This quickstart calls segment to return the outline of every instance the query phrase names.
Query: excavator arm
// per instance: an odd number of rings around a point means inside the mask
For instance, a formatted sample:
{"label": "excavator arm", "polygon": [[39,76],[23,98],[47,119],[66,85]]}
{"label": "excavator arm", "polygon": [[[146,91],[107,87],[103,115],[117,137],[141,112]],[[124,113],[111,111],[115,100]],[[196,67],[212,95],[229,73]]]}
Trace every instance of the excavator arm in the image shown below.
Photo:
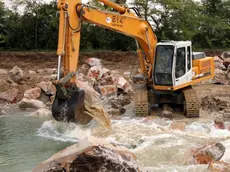
{"label": "excavator arm", "polygon": [[[136,41],[137,47],[137,53],[139,58],[141,70],[146,79],[146,83],[150,81],[152,77],[152,70],[154,61],[154,57],[157,39],[149,23],[133,12],[128,8],[119,5],[108,0],[98,0],[101,2],[110,7],[116,11],[102,11],[94,7],[90,7],[89,5],[83,5],[80,0],[58,0],[58,8],[60,17],[59,20],[59,33],[57,54],[58,56],[58,75],[57,80],[55,83],[57,90],[56,97],[52,109],[53,115],[56,120],[62,121],[64,120],[78,122],[84,110],[84,91],[78,88],[75,82],[76,78],[75,76],[77,69],[79,55],[80,39],[81,30],[83,22],[91,23],[101,27],[133,37]],[[63,60],[64,72],[64,78],[61,77],[61,70],[62,62]],[[92,118],[88,118],[83,122],[85,123],[89,122]],[[145,58],[143,57],[142,52],[144,52]]]}

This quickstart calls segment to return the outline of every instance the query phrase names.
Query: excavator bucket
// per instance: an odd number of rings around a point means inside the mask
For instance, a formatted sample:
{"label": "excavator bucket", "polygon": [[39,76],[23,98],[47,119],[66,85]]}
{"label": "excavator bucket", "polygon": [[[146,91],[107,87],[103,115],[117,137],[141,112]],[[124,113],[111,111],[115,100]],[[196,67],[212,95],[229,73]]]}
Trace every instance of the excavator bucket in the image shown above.
{"label": "excavator bucket", "polygon": [[59,121],[70,122],[85,124],[89,123],[92,119],[92,117],[85,113],[85,108],[84,104],[85,94],[84,90],[77,87],[76,84],[69,85],[67,86],[62,83],[58,82],[60,83],[55,83],[56,88],[57,92],[56,91],[55,99],[52,106],[52,114],[55,120]]}

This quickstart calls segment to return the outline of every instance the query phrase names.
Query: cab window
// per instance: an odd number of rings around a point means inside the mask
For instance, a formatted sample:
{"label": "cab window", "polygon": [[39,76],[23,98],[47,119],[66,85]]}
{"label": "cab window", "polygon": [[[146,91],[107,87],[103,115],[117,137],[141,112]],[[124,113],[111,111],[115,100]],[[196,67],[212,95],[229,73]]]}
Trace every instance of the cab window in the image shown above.
{"label": "cab window", "polygon": [[185,74],[186,70],[186,64],[185,66],[186,62],[186,51],[185,47],[181,47],[183,48],[178,48],[177,51],[176,66],[176,73],[175,71],[176,75],[176,78],[180,78],[181,77]]}

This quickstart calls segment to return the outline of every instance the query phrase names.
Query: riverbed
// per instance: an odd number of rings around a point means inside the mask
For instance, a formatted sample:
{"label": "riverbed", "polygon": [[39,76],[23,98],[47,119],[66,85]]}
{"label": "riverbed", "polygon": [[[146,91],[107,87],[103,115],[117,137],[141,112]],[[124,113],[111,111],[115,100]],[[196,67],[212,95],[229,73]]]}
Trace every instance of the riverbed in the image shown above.
{"label": "riverbed", "polygon": [[70,124],[57,122],[50,118],[40,118],[27,116],[29,112],[21,112],[0,117],[0,143],[1,147],[0,152],[0,171],[9,172],[14,172],[18,171],[27,172],[31,171],[36,165],[45,160],[57,152],[85,137],[92,136],[105,139],[128,148],[137,156],[139,166],[145,171],[172,172],[176,171],[181,172],[192,172],[207,171],[207,165],[193,165],[194,163],[191,154],[191,150],[211,142],[219,140],[226,146],[226,152],[223,158],[226,162],[230,162],[230,135],[229,130],[217,130],[213,128],[213,124],[210,119],[205,122],[189,122],[184,131],[174,130],[170,130],[169,126],[172,122],[171,120],[156,117],[152,118],[135,118],[127,116],[117,119],[112,119],[112,130],[106,130],[97,126],[97,124],[94,120],[87,125],[83,126],[71,123]]}

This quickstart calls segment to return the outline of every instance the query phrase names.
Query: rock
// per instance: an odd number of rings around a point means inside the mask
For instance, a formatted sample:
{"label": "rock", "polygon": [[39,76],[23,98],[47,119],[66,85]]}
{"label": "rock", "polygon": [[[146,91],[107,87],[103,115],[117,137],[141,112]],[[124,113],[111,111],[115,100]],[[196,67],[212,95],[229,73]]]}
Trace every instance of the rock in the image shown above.
{"label": "rock", "polygon": [[230,164],[222,161],[218,161],[214,162],[211,162],[208,168],[208,171],[213,172],[230,172]]}
{"label": "rock", "polygon": [[[37,98],[37,99],[45,103],[49,102],[50,100],[49,96],[45,95],[44,91],[43,93],[42,91],[39,98]],[[53,103],[53,102],[52,101],[52,103]]]}
{"label": "rock", "polygon": [[223,118],[226,120],[230,120],[230,109],[227,109],[227,107],[224,111]]}
{"label": "rock", "polygon": [[120,110],[118,109],[111,109],[107,111],[108,113],[109,114],[115,116],[120,116],[121,114]]}
{"label": "rock", "polygon": [[13,80],[13,81],[17,83],[21,80],[23,79],[24,75],[24,74],[23,70],[18,67],[19,66],[14,66],[12,70],[10,70],[8,74],[9,78]]}
{"label": "rock", "polygon": [[4,104],[6,105],[1,105],[0,108],[0,115],[5,115],[14,113],[18,111],[19,111],[19,109],[18,104]]}
{"label": "rock", "polygon": [[0,69],[0,75],[7,75],[8,74],[8,70],[4,69]]}
{"label": "rock", "polygon": [[45,107],[45,105],[42,101],[38,100],[24,98],[19,102],[19,107],[22,108],[38,108],[36,109],[41,108]]}
{"label": "rock", "polygon": [[31,75],[34,75],[38,73],[34,72],[36,71],[30,70],[27,72]]}
{"label": "rock", "polygon": [[36,99],[40,97],[41,93],[41,89],[38,87],[34,87],[36,88],[32,88],[30,89],[25,91],[24,94],[24,98],[31,99]]}
{"label": "rock", "polygon": [[114,84],[116,84],[118,88],[122,89],[124,92],[127,92],[132,89],[130,84],[129,84],[127,80],[126,80],[122,77],[114,77],[113,80]]}
{"label": "rock", "polygon": [[215,68],[216,69],[226,70],[226,68],[223,64],[223,60],[219,57],[218,56],[214,56],[214,60]]}
{"label": "rock", "polygon": [[46,72],[46,70],[44,69],[38,69],[37,72],[39,74],[45,74]]}
{"label": "rock", "polygon": [[88,70],[87,77],[90,78],[100,79],[102,76],[102,67],[100,66],[94,66],[92,67]]}
{"label": "rock", "polygon": [[99,89],[102,96],[107,96],[105,97],[112,96],[116,96],[117,92],[117,87],[114,85],[106,85],[104,86],[99,86]]}
{"label": "rock", "polygon": [[98,172],[105,171],[105,172],[109,171],[113,172],[117,171],[136,172],[141,172],[137,164],[135,155],[126,148],[112,145],[113,144],[106,143],[106,141],[93,138],[88,138],[79,141],[78,143],[68,147],[52,156],[52,157],[40,164],[32,171],[35,172],[51,172],[51,171],[55,172],[62,171],[69,172],[73,171],[84,172]]}
{"label": "rock", "polygon": [[51,96],[55,94],[56,93],[56,89],[54,85],[53,86],[52,82],[48,81],[47,82],[43,81],[38,84],[37,85],[40,89],[41,87],[41,89],[45,94],[46,95]]}
{"label": "rock", "polygon": [[164,104],[163,106],[163,110],[161,115],[164,117],[171,118],[173,113],[173,109],[167,104]]}
{"label": "rock", "polygon": [[83,89],[85,92],[85,100],[89,102],[91,104],[93,102],[97,102],[99,100],[100,94],[94,90],[94,88],[87,83],[89,82],[85,82],[78,80],[76,80],[76,83],[78,87]]}
{"label": "rock", "polygon": [[216,161],[220,160],[223,156],[225,152],[225,148],[222,143],[216,142],[211,144],[210,144],[203,147],[196,149],[198,150],[193,151],[193,157],[196,164],[208,164],[214,161]]}
{"label": "rock", "polygon": [[179,130],[183,131],[185,129],[186,125],[186,123],[182,122],[172,122],[169,128],[172,130]]}
{"label": "rock", "polygon": [[15,103],[16,102],[16,98],[18,93],[18,89],[14,88],[10,89],[4,92],[0,93],[0,100],[10,103]]}
{"label": "rock", "polygon": [[49,75],[42,77],[44,78],[52,81],[57,79],[57,74],[51,74],[53,75]]}
{"label": "rock", "polygon": [[5,80],[4,79],[0,79],[0,92],[5,91],[10,88],[10,84]]}
{"label": "rock", "polygon": [[107,75],[109,76],[106,76],[98,80],[98,81],[101,86],[108,85],[113,85],[113,80],[111,75]]}
{"label": "rock", "polygon": [[45,68],[46,73],[49,74],[56,74],[57,73],[57,69],[55,68]]}
{"label": "rock", "polygon": [[226,58],[226,60],[225,58],[223,64],[227,69],[230,64],[230,58]]}
{"label": "rock", "polygon": [[222,59],[229,58],[230,58],[230,52],[228,51],[226,51],[222,53],[221,56]]}
{"label": "rock", "polygon": [[224,130],[225,129],[225,125],[223,119],[219,117],[216,117],[214,121],[214,126],[216,129],[220,129]]}
{"label": "rock", "polygon": [[88,72],[90,68],[91,67],[87,64],[83,64],[80,68],[79,70],[82,74],[87,75]]}
{"label": "rock", "polygon": [[101,66],[101,60],[97,58],[93,58],[95,57],[91,58],[88,58],[85,62],[92,67],[95,66]]}
{"label": "rock", "polygon": [[49,110],[45,108],[41,108],[36,111],[29,114],[28,116],[41,117],[43,117],[52,116],[52,112]]}

